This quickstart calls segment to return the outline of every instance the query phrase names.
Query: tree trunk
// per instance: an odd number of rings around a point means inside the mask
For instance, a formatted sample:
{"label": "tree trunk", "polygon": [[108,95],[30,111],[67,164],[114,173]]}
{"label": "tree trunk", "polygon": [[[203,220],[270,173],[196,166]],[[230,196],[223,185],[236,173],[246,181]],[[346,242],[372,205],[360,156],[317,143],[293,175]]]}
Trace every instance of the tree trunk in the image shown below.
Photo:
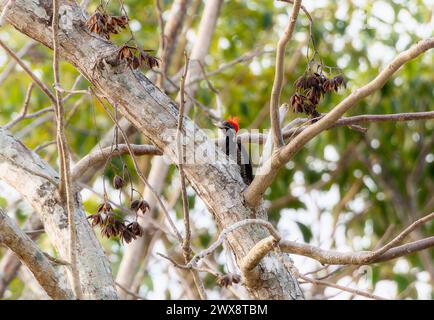
{"label": "tree trunk", "polygon": [[[56,187],[51,181],[58,182],[57,173],[35,153],[25,147],[20,141],[15,139],[9,132],[0,127],[0,178],[18,191],[21,195],[33,208],[38,214],[51,243],[54,244],[61,258],[67,262],[69,246],[69,234],[67,226],[67,215],[65,204],[61,202]],[[74,215],[77,231],[77,262],[85,298],[90,299],[116,299],[117,297],[112,276],[110,264],[86,218],[79,194],[76,193],[74,199],[75,210]]]}
{"label": "tree trunk", "polygon": [[[134,71],[124,65],[113,67],[104,62],[117,54],[118,48],[110,42],[88,31],[84,25],[85,19],[81,8],[74,2],[61,1],[60,11],[65,15],[60,20],[68,22],[61,26],[59,37],[62,56],[76,67],[112,104],[116,103],[121,113],[129,120],[156,146],[165,152],[172,162],[177,163],[176,132],[178,109],[176,103],[163,93],[140,72]],[[184,139],[189,147],[195,140],[195,163],[184,165],[186,177],[213,215],[219,228],[223,229],[241,220],[254,216],[261,219],[267,219],[267,213],[262,204],[252,210],[246,206],[241,192],[244,187],[239,172],[214,159],[216,154],[221,159],[225,158],[222,152],[215,150],[214,144],[202,130],[186,117],[184,121]],[[257,267],[257,280],[247,288],[253,299],[302,299],[303,295],[296,279],[285,267],[275,252],[270,252]],[[15,28],[51,48],[51,22],[52,2],[48,0],[17,0],[7,15],[7,19]],[[269,235],[268,231],[260,225],[250,225],[238,229],[228,236],[228,241],[239,263],[257,242]],[[49,209],[50,212],[58,212],[54,216],[66,218],[64,210],[55,203],[47,207],[46,200],[47,188],[52,193],[53,186],[40,177],[34,179],[40,182],[32,192],[27,185],[16,185],[17,189],[25,189],[30,196],[25,197],[41,211]],[[89,241],[88,246],[94,246],[94,233],[89,231],[78,236],[81,242]],[[100,257],[88,255],[89,261],[81,266],[86,267],[92,264],[102,265]],[[56,228],[51,223],[47,223],[53,234],[57,231],[65,232],[66,228],[62,229]],[[82,222],[84,214],[80,206],[76,214]],[[112,296],[111,286],[101,287],[109,290],[105,293],[106,297]],[[44,224],[50,221],[47,214],[43,214]],[[85,231],[84,223],[78,223],[77,228]],[[88,273],[80,269],[82,278]],[[64,250],[63,236],[59,242]],[[61,219],[58,224],[63,225],[65,220]],[[13,168],[7,168],[10,172],[14,172]]]}

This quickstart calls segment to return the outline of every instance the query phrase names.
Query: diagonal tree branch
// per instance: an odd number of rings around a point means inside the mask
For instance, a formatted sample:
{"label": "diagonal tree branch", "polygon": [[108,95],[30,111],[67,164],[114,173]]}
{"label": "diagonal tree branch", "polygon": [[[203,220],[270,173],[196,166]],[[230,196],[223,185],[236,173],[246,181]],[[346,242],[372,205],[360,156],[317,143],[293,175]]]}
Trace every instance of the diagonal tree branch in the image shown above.
{"label": "diagonal tree branch", "polygon": [[62,288],[66,285],[59,285],[61,282],[57,273],[50,261],[45,255],[29,237],[11,220],[5,212],[0,207],[0,244],[4,244],[12,250],[29,269],[43,288],[52,299],[61,300],[67,300],[75,298],[69,289]]}
{"label": "diagonal tree branch", "polygon": [[274,148],[280,148],[285,144],[282,136],[279,115],[278,109],[280,104],[280,97],[282,89],[284,70],[285,47],[292,37],[300,8],[302,0],[295,0],[288,24],[283,34],[279,40],[276,51],[276,57],[275,74],[270,101],[270,114],[271,126]]}
{"label": "diagonal tree branch", "polygon": [[[72,187],[70,168],[70,157],[69,150],[65,133],[64,122],[64,109],[63,100],[60,91],[56,89],[55,94],[55,104],[56,124],[57,134],[56,138],[57,142],[57,147],[60,161],[60,177],[59,190],[60,194],[66,201],[66,207],[68,215],[69,243],[69,261],[71,265],[69,269],[72,287],[75,295],[77,299],[82,300],[83,296],[79,277],[79,273],[77,265],[77,234],[74,216],[74,211]],[[58,35],[59,27],[59,0],[53,0],[52,34],[53,52],[53,62],[54,84],[55,88],[60,87],[59,58],[59,39]]]}
{"label": "diagonal tree branch", "polygon": [[[88,170],[92,169],[95,171],[110,158],[123,154],[127,154],[129,152],[126,144],[117,144],[117,150],[114,151],[112,147],[107,147],[99,149],[94,150],[84,157],[72,168],[71,177],[72,181],[75,181],[81,178]],[[141,145],[131,144],[131,148],[136,156],[147,155],[162,155],[162,152],[155,147],[151,145]]]}
{"label": "diagonal tree branch", "polygon": [[[7,288],[11,282],[16,276],[21,266],[21,262],[13,252],[10,250],[4,254],[0,263],[0,300],[4,295]],[[40,233],[28,234],[29,230],[33,231],[34,230],[42,229],[43,227],[42,223],[36,213],[33,213],[27,220],[23,228],[28,236],[29,235],[30,239],[34,241],[39,237]]]}
{"label": "diagonal tree branch", "polygon": [[249,205],[254,206],[259,204],[266,189],[271,185],[279,170],[283,166],[308,142],[323,131],[329,129],[339,120],[342,115],[357,103],[382,87],[388,80],[401,66],[417,57],[428,50],[434,47],[434,38],[419,41],[419,42],[400,54],[388,64],[385,69],[378,74],[376,78],[361,88],[357,89],[347,97],[325,116],[304,130],[272,156],[261,168],[252,183],[244,193],[246,201]]}
{"label": "diagonal tree branch", "polygon": [[[223,2],[222,0],[210,0],[205,3],[198,30],[198,35],[190,54],[190,61],[189,68],[186,79],[186,84],[194,75],[199,73],[198,62],[203,62],[208,53],[218,20],[221,6]],[[122,259],[118,274],[116,280],[126,287],[131,287],[134,279],[134,273],[130,270],[137,270],[141,260],[145,257],[147,245],[152,242],[150,234],[148,237],[136,240],[135,242],[127,246],[125,253]],[[169,168],[168,162],[161,158],[154,158],[149,175],[149,183],[154,188],[157,193],[161,193]],[[150,204],[151,208],[156,207],[156,202],[150,189],[145,187],[144,192],[144,199]],[[185,89],[186,97],[194,97],[197,86],[191,86]],[[192,105],[189,101],[185,105],[185,113],[187,116]],[[139,217],[138,222],[146,229],[146,222]],[[172,17],[175,18],[177,11],[172,7]],[[166,25],[169,29],[171,19]]]}
{"label": "diagonal tree branch", "polygon": [[[63,202],[60,198],[56,186],[38,173],[42,173],[53,180],[58,179],[56,172],[37,155],[26,147],[8,132],[0,127],[0,179],[18,191],[21,195],[33,208],[40,218],[50,241],[56,248],[61,259],[68,260],[69,236],[67,225],[67,213]],[[80,280],[85,299],[117,299],[116,292],[112,278],[110,265],[94,233],[87,220],[83,210],[79,193],[74,195],[75,220],[77,228],[77,261],[80,273]],[[12,162],[6,159],[13,159]]]}
{"label": "diagonal tree branch", "polygon": [[[104,62],[119,50],[116,46],[88,31],[83,25],[85,19],[81,8],[74,2],[62,0],[61,4],[72,18],[70,27],[60,38],[60,54],[77,68],[113,105],[117,105],[120,112],[140,130],[155,146],[164,151],[174,164],[178,162],[175,142],[178,113],[178,106],[139,72],[121,66],[112,66]],[[200,141],[199,147],[201,151],[195,159],[195,164],[184,167],[186,176],[193,188],[214,216],[219,228],[223,229],[254,214],[251,209],[245,206],[242,194],[243,184],[237,171],[215,160],[215,153],[211,154],[202,151],[213,149],[213,143],[204,132],[186,117],[185,121],[185,141]],[[271,299],[302,299],[303,295],[296,279],[285,267],[279,259],[277,253],[271,252],[269,255],[270,263],[261,262],[259,266],[261,273],[257,287],[247,289],[252,298]],[[50,19],[51,2],[47,0],[39,0],[38,4],[28,0],[22,0],[12,7],[6,19],[19,30],[52,48],[51,34],[45,25]],[[258,241],[262,239],[267,231],[263,226],[256,224],[238,230],[228,235],[228,241],[238,261],[242,259]],[[259,207],[255,209],[256,217],[267,220],[267,213],[263,207]],[[218,158],[225,159],[224,154],[217,149]],[[207,5],[213,2],[207,0]],[[221,1],[216,1],[219,6]]]}

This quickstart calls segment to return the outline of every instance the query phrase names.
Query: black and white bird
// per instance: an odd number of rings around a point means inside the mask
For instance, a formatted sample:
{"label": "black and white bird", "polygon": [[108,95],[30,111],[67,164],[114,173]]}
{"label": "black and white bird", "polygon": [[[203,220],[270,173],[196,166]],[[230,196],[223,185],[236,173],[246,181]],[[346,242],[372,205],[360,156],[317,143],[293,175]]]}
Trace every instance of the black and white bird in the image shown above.
{"label": "black and white bird", "polygon": [[223,147],[225,152],[227,156],[231,157],[238,165],[240,169],[240,174],[244,182],[248,186],[252,182],[254,177],[253,173],[253,169],[251,159],[249,154],[243,146],[237,139],[237,134],[239,130],[238,118],[236,117],[217,123],[217,127],[223,131],[225,138],[225,142]]}

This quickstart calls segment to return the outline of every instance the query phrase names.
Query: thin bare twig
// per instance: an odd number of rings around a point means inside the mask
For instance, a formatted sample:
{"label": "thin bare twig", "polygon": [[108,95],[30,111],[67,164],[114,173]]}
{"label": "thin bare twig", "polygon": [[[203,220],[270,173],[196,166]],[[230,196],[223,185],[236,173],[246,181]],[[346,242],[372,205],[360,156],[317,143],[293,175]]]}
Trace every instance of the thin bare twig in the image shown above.
{"label": "thin bare twig", "polygon": [[271,235],[278,241],[280,241],[281,237],[270,222],[264,220],[256,219],[246,219],[237,222],[221,231],[221,232],[217,240],[206,249],[203,250],[193,257],[186,267],[196,266],[200,260],[204,258],[214,252],[223,242],[230,233],[239,228],[247,225],[254,224],[258,224],[263,226],[267,228]]}
{"label": "thin bare twig", "polygon": [[[4,82],[15,69],[17,62],[15,59],[11,59],[5,67],[0,75],[0,87]],[[22,59],[31,49],[35,47],[37,43],[31,40],[27,42],[25,46],[19,50],[16,54],[18,58]]]}
{"label": "thin bare twig", "polygon": [[159,30],[160,38],[160,60],[161,58],[160,68],[161,72],[158,74],[157,79],[157,84],[160,89],[163,90],[164,86],[164,82],[166,78],[167,67],[165,62],[166,38],[164,33],[165,29],[164,26],[164,22],[162,12],[161,0],[155,0],[155,7],[157,15],[158,21]]}
{"label": "thin bare twig", "polygon": [[46,86],[30,69],[22,60],[22,59],[17,56],[4,42],[0,40],[0,46],[15,60],[32,79],[47,96],[55,105],[56,103],[56,99],[54,95],[52,93]]}
{"label": "thin bare twig", "polygon": [[53,141],[49,141],[41,144],[34,148],[36,149],[32,150],[36,153],[45,148],[51,145],[56,144],[56,142],[54,139]]}
{"label": "thin bare twig", "polygon": [[344,291],[352,293],[357,295],[366,297],[371,299],[380,300],[387,300],[387,299],[367,292],[356,289],[351,288],[342,286],[334,283],[322,280],[313,279],[305,276],[303,275],[299,275],[299,279],[300,278],[307,282],[317,285],[319,285],[331,287]]}
{"label": "thin bare twig", "polygon": [[374,258],[373,257],[373,262],[381,262],[391,260],[399,257],[404,256],[423,250],[434,247],[434,236],[433,236],[419,240],[414,241],[400,246],[397,246]]}
{"label": "thin bare twig", "polygon": [[115,282],[116,287],[117,286],[129,295],[130,295],[138,300],[147,300],[147,299],[143,297],[128,289],[119,283],[117,282]]}
{"label": "thin bare twig", "polygon": [[359,252],[340,252],[332,250],[325,250],[315,246],[286,240],[281,241],[279,245],[282,251],[292,254],[295,254],[312,258],[323,264],[332,265],[364,265],[391,260],[399,257],[408,255],[434,246],[434,237],[430,237],[424,239],[412,242],[399,246],[390,249],[381,255],[371,258],[373,251]]}
{"label": "thin bare twig", "polygon": [[[185,149],[181,139],[183,127],[183,123],[185,108],[185,81],[187,76],[189,60],[185,51],[184,53],[185,63],[180,85],[180,101],[178,119],[176,139],[177,143],[178,161],[178,166],[180,175],[183,209],[185,233],[182,245],[183,255],[186,264],[190,260],[192,255],[191,244],[191,231],[189,209],[188,197],[186,189],[186,180],[183,165],[185,157]],[[199,294],[202,300],[206,300],[207,297],[204,286],[196,270],[191,270],[194,281]]]}
{"label": "thin bare twig", "polygon": [[323,264],[357,265],[364,265],[389,260],[431,247],[434,245],[434,237],[432,237],[413,242],[397,247],[397,246],[409,233],[422,224],[434,219],[434,212],[416,221],[409,226],[390,242],[380,248],[373,251],[357,252],[340,252],[332,250],[324,250],[315,246],[284,240],[279,243],[281,250],[285,252],[309,257],[318,261]]}
{"label": "thin bare twig", "polygon": [[389,79],[401,66],[417,57],[428,50],[434,47],[434,38],[422,40],[407,50],[398,55],[385,69],[378,74],[376,78],[362,88],[356,90],[347,97],[330,112],[298,135],[285,146],[278,150],[274,156],[268,160],[272,163],[265,163],[266,168],[271,168],[271,170],[265,171],[261,175],[257,175],[244,193],[245,200],[251,206],[255,206],[259,204],[266,189],[271,185],[279,170],[283,166],[309,141],[322,132],[333,126],[341,117],[346,112],[358,102],[371,94],[383,86]]}
{"label": "thin bare twig", "polygon": [[182,136],[183,124],[185,105],[185,80],[187,75],[188,69],[189,60],[186,53],[184,53],[185,59],[185,63],[184,70],[183,74],[181,78],[180,89],[180,101],[178,119],[176,138],[177,142],[178,160],[178,165],[180,176],[184,219],[185,235],[182,246],[184,257],[188,262],[191,258],[191,231],[189,214],[189,210],[188,197],[186,189],[185,175],[183,165],[185,158],[185,149],[181,140]]}
{"label": "thin bare twig", "polygon": [[[312,23],[313,21],[312,17],[306,8],[302,5],[301,4],[301,9],[306,15],[310,22]],[[292,4],[294,4],[294,1],[292,0],[277,0],[279,1],[286,2]]]}
{"label": "thin bare twig", "polygon": [[70,89],[72,90],[65,89],[55,84],[54,89],[57,91],[61,93],[66,93],[71,95],[76,94],[81,94],[90,95],[90,94],[89,90],[78,90]]}
{"label": "thin bare twig", "polygon": [[15,119],[10,122],[3,127],[8,130],[9,130],[20,121],[24,119],[27,114],[31,96],[34,87],[34,83],[32,82],[29,86],[27,90],[23,107],[19,116]]}
{"label": "thin bare twig", "polygon": [[415,229],[419,226],[433,219],[434,219],[434,212],[430,213],[432,214],[427,215],[424,217],[419,219],[414,222],[401,232],[401,233],[388,243],[382,247],[377,250],[375,250],[370,259],[372,259],[373,260],[397,245],[409,234]]}
{"label": "thin bare twig", "polygon": [[128,137],[117,121],[111,113],[109,109],[106,105],[94,91],[91,87],[90,91],[91,90],[94,95],[104,108],[111,119],[119,129],[120,132],[126,144],[133,162],[134,167],[140,179],[149,189],[152,193],[156,199],[164,213],[176,237],[181,245],[182,245],[183,240],[181,235],[171,218],[170,215],[161,199],[155,189],[151,186],[142,172],[138,164],[132,148],[128,140]]}
{"label": "thin bare twig", "polygon": [[280,98],[282,87],[284,72],[284,59],[286,46],[292,36],[294,30],[301,4],[301,0],[295,0],[289,21],[284,33],[279,40],[276,51],[276,57],[275,74],[273,86],[270,101],[270,114],[271,126],[274,148],[280,148],[285,144],[282,136],[279,115],[278,110],[280,103]]}
{"label": "thin bare twig", "polygon": [[44,253],[45,257],[51,262],[56,265],[68,266],[69,267],[72,265],[68,262],[59,258],[52,257],[52,256],[45,252]]}
{"label": "thin bare twig", "polygon": [[260,55],[274,53],[276,49],[265,50],[261,47],[256,49],[255,49],[244,54],[238,57],[233,60],[223,64],[217,69],[209,72],[203,73],[202,76],[199,76],[192,79],[186,84],[186,87],[211,77],[217,75],[234,66],[241,63],[249,61]]}
{"label": "thin bare twig", "polygon": [[[214,120],[219,121],[222,119],[218,116],[209,108],[196,99],[187,91],[185,91],[185,95],[193,104],[197,106],[210,116],[210,118]],[[172,79],[166,78],[167,82],[177,90],[180,90],[179,86],[171,80]]]}
{"label": "thin bare twig", "polygon": [[30,236],[34,235],[38,235],[42,234],[46,232],[44,228],[40,229],[34,230],[23,230],[26,234]]}
{"label": "thin bare twig", "polygon": [[[60,162],[60,178],[59,191],[61,195],[66,201],[66,205],[68,216],[69,240],[69,260],[71,265],[70,272],[73,291],[77,299],[82,300],[83,296],[80,280],[79,270],[77,264],[77,253],[76,249],[77,243],[77,234],[74,216],[74,211],[73,196],[70,171],[70,157],[64,127],[64,111],[63,100],[60,92],[56,90],[55,93],[56,121],[57,125],[57,143]],[[52,38],[53,46],[53,60],[54,82],[54,87],[60,87],[59,58],[59,41],[58,37],[59,29],[59,0],[53,0]]]}

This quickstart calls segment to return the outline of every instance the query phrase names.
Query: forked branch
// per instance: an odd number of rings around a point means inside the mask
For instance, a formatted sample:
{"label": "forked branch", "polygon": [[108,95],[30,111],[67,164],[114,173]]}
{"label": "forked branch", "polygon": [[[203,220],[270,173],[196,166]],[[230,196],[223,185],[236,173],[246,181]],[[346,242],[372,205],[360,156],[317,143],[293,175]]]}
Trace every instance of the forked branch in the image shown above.
{"label": "forked branch", "polygon": [[400,54],[387,65],[385,69],[378,74],[376,78],[361,88],[354,91],[325,116],[304,130],[272,156],[263,166],[263,170],[260,169],[253,182],[244,193],[246,202],[251,206],[257,206],[260,202],[265,191],[272,183],[281,167],[285,165],[305,144],[325,130],[333,126],[340,119],[342,115],[357,103],[382,87],[399,68],[428,50],[434,47],[434,38],[419,41],[419,42]]}

